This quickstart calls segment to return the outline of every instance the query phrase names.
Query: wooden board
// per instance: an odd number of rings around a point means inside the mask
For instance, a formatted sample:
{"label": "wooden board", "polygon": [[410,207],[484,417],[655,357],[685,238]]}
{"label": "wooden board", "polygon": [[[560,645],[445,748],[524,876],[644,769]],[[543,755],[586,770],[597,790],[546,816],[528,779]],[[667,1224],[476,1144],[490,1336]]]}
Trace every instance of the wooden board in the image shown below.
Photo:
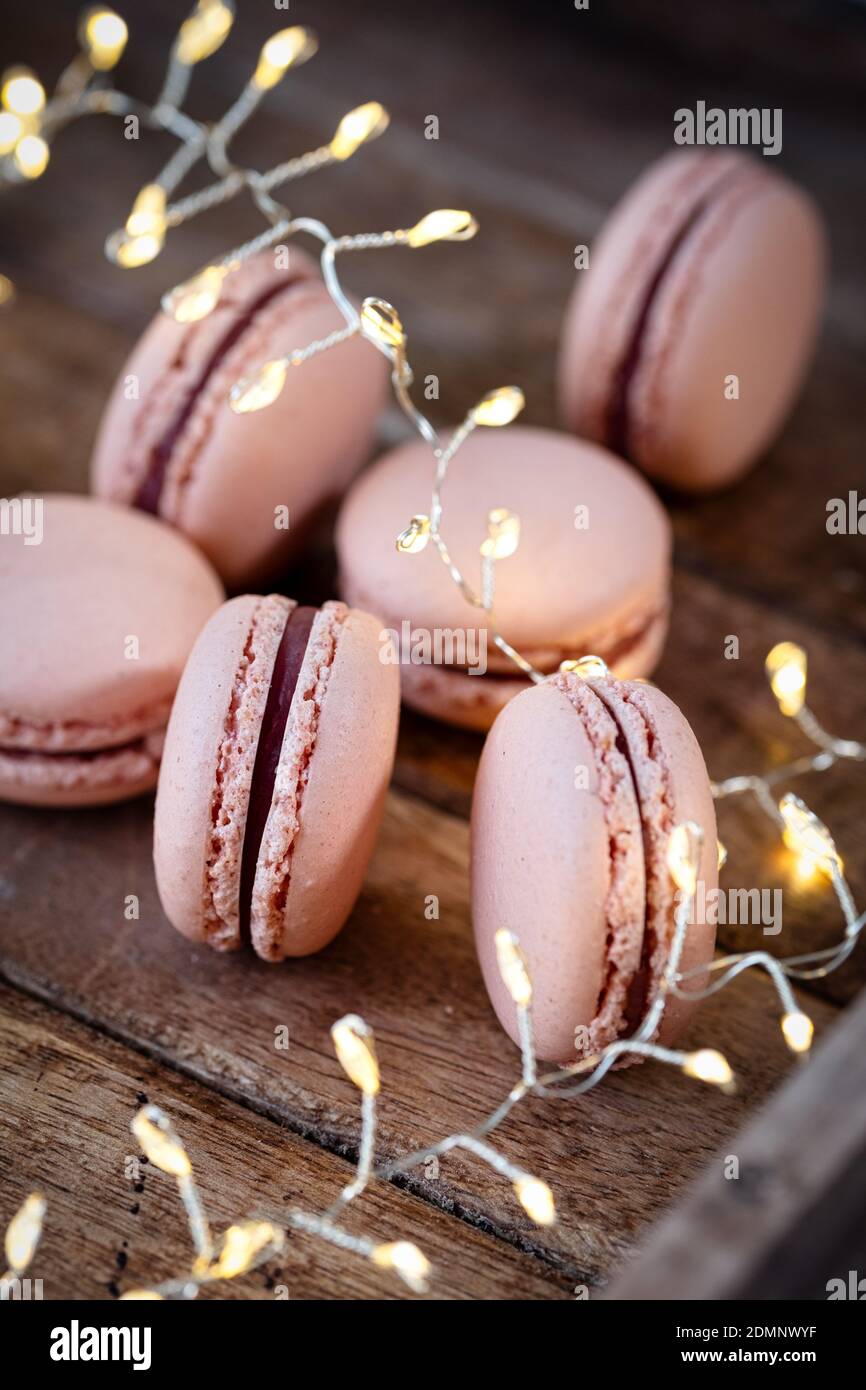
{"label": "wooden board", "polygon": [[[574,278],[573,247],[595,235],[607,209],[648,161],[670,148],[674,109],[704,91],[720,104],[784,106],[784,168],[813,190],[827,218],[835,268],[816,365],[789,424],[758,470],[728,494],[695,502],[667,495],[676,534],[675,622],[657,678],[692,720],[714,777],[773,766],[805,748],[771,701],[761,670],[766,649],[784,636],[803,642],[811,657],[810,701],[833,732],[864,736],[866,573],[862,537],[827,537],[826,500],[862,486],[866,281],[862,268],[865,23],[837,4],[793,27],[771,3],[763,16],[662,3],[510,10],[492,2],[416,9],[374,0],[347,23],[345,4],[293,5],[291,22],[316,24],[321,54],[277,90],[237,148],[263,166],[320,143],[346,109],[375,95],[390,106],[392,129],[356,159],[292,189],[292,210],[320,215],[339,233],[408,224],[432,206],[470,206],[483,228],[474,243],[355,257],[346,271],[352,289],[393,299],[408,326],[416,368],[441,378],[437,420],[452,421],[492,385],[518,381],[528,393],[527,422],[554,427],[556,335]],[[170,1185],[153,1181],[133,1218],[118,1168],[138,1090],[171,1108],[201,1160],[199,1171],[219,1222],[303,1188],[323,1204],[342,1181],[358,1139],[357,1096],[333,1059],[327,1029],[348,1008],[363,1012],[377,1031],[384,1074],[379,1157],[391,1156],[472,1124],[509,1090],[518,1062],[488,1008],[473,952],[468,908],[466,819],[481,739],[406,714],[380,848],[347,931],[320,957],[282,969],[198,952],[171,933],[157,905],[149,854],[151,802],[80,814],[0,810],[0,1049],[0,1221],[33,1182],[51,1188],[53,1220],[44,1244],[45,1275],[56,1293],[117,1293],[117,1253],[127,1251],[129,1278],[168,1273],[183,1246]],[[531,1103],[502,1129],[502,1151],[552,1183],[562,1219],[551,1233],[530,1226],[504,1183],[464,1156],[370,1196],[352,1219],[415,1239],[436,1259],[439,1297],[548,1298],[604,1288],[686,1186],[790,1071],[769,986],[751,976],[700,1012],[689,1038],[724,1047],[742,1080],[733,1100],[658,1067],[620,1073],[582,1103]],[[125,274],[101,260],[101,242],[171,145],[147,134],[134,146],[107,120],[65,131],[41,184],[3,195],[0,266],[20,288],[14,311],[0,315],[0,490],[86,488],[89,452],[107,390],[163,289],[262,225],[240,202],[175,234],[154,266]],[[720,810],[720,833],[730,852],[726,886],[784,887],[784,934],[772,939],[741,928],[720,933],[722,944],[798,952],[836,939],[839,917],[826,885],[798,886],[765,818],[733,802]],[[859,902],[866,901],[862,767],[847,766],[795,787],[832,824]],[[240,89],[275,18],[272,4],[246,4],[231,43],[195,75],[193,113],[213,117]],[[391,1283],[321,1247],[293,1242],[287,1261],[292,1297],[400,1296]],[[51,25],[23,9],[6,28],[8,54],[54,74],[69,55],[78,3],[57,0]],[[121,75],[132,91],[155,92],[179,6],[151,0],[147,25],[136,24]],[[864,981],[862,950],[807,1004],[822,1034]],[[285,580],[287,590],[315,602],[333,593],[333,557],[326,532],[312,559]],[[267,1294],[263,1274],[236,1286],[236,1297]],[[289,1026],[289,1054],[274,1050],[274,1028]],[[128,893],[141,900],[137,923],[122,915]],[[740,637],[739,661],[723,659],[728,635]],[[423,138],[429,113],[440,116],[439,140]],[[427,895],[440,898],[439,920],[424,918]]]}

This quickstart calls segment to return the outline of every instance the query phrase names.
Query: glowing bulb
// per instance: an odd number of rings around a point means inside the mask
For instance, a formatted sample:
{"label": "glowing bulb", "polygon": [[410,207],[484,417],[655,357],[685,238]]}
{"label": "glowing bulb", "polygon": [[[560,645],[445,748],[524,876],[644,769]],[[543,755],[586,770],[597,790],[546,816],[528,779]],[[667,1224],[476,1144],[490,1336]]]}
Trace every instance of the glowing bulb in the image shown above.
{"label": "glowing bulb", "polygon": [[396,542],[396,547],[399,553],[410,554],[418,553],[426,547],[430,532],[430,518],[424,514],[418,514],[412,518],[409,524],[398,536]]}
{"label": "glowing bulb", "polygon": [[10,1222],[5,1233],[5,1253],[7,1266],[15,1273],[23,1272],[29,1265],[40,1239],[44,1214],[46,1210],[46,1202],[41,1193],[32,1193],[27,1197]]}
{"label": "glowing bulb", "polygon": [[695,892],[703,842],[703,830],[694,822],[683,822],[675,827],[668,840],[667,857],[667,865],[676,886],[683,892],[692,897]]}
{"label": "glowing bulb", "polygon": [[497,389],[487,394],[468,414],[474,424],[489,427],[500,427],[509,424],[523,409],[525,402],[524,394],[517,386],[505,386]]}
{"label": "glowing bulb", "polygon": [[254,376],[247,378],[242,378],[233,385],[230,394],[230,407],[237,414],[251,413],[270,406],[279,396],[284,386],[288,370],[288,362],[284,359],[274,359],[264,363]]}
{"label": "glowing bulb", "polygon": [[727,861],[728,855],[727,849],[721,841],[717,839],[717,864],[720,871]]}
{"label": "glowing bulb", "polygon": [[814,1026],[810,1017],[804,1013],[799,1011],[786,1013],[781,1020],[781,1028],[787,1045],[794,1053],[801,1054],[807,1053],[811,1046],[814,1033]]}
{"label": "glowing bulb", "polygon": [[804,704],[807,680],[807,655],[803,648],[792,642],[782,642],[772,648],[765,659],[765,669],[770,680],[771,688],[783,714],[792,717],[799,713]]}
{"label": "glowing bulb", "polygon": [[507,558],[514,554],[518,548],[520,535],[520,522],[517,515],[503,508],[498,508],[488,512],[488,535],[479,549],[484,557],[499,560]]}
{"label": "glowing bulb", "polygon": [[836,868],[841,869],[841,860],[829,830],[801,799],[792,793],[786,793],[779,803],[779,810],[783,820],[785,843],[796,852],[815,861],[819,867],[830,873]]}
{"label": "glowing bulb", "polygon": [[16,145],[24,133],[24,126],[21,118],[12,112],[5,111],[0,114],[0,156],[8,154]]}
{"label": "glowing bulb", "polygon": [[167,1117],[155,1105],[147,1105],[136,1114],[131,1123],[131,1129],[149,1161],[161,1170],[177,1178],[190,1177],[192,1170],[190,1159]]}
{"label": "glowing bulb", "polygon": [[380,1077],[372,1033],[367,1024],[358,1015],[346,1015],[332,1026],[331,1035],[339,1062],[351,1080],[365,1095],[374,1096],[380,1088]]}
{"label": "glowing bulb", "polygon": [[361,329],[364,335],[374,341],[387,346],[398,348],[405,344],[405,334],[397,310],[386,301],[375,298],[368,298],[363,301],[361,312]]}
{"label": "glowing bulb", "polygon": [[439,240],[466,240],[472,238],[478,230],[478,223],[469,212],[450,209],[440,209],[431,212],[421,219],[408,233],[406,239],[410,247],[420,247]]}
{"label": "glowing bulb", "polygon": [[138,194],[125,224],[126,230],[132,237],[143,236],[164,236],[166,220],[166,191],[160,184],[152,183],[142,187]]}
{"label": "glowing bulb", "polygon": [[609,676],[609,668],[602,658],[594,655],[586,655],[578,659],[566,660],[560,663],[559,670],[563,672],[573,673],[585,680],[604,679]]}
{"label": "glowing bulb", "polygon": [[219,300],[222,284],[229,270],[224,266],[210,265],[189,280],[175,287],[164,295],[161,300],[163,311],[180,323],[196,322],[207,316],[216,306]]}
{"label": "glowing bulb", "polygon": [[350,157],[360,145],[381,135],[389,124],[390,118],[384,107],[379,102],[369,102],[348,112],[342,119],[330,143],[330,150],[333,157],[341,161]]}
{"label": "glowing bulb", "polygon": [[250,1269],[264,1250],[269,1247],[279,1249],[283,1242],[283,1233],[269,1222],[250,1221],[230,1226],[225,1232],[219,1257],[207,1271],[210,1277],[221,1279],[234,1278]]}
{"label": "glowing bulb", "polygon": [[394,1269],[409,1287],[416,1293],[424,1293],[427,1289],[427,1282],[431,1269],[429,1261],[420,1249],[408,1240],[377,1245],[369,1256],[374,1263],[382,1268]]}
{"label": "glowing bulb", "polygon": [[500,975],[513,1001],[518,1007],[525,1008],[530,1004],[532,996],[532,984],[525,955],[519,946],[518,937],[503,927],[496,931],[494,939],[498,967]]}
{"label": "glowing bulb", "polygon": [[13,281],[7,276],[0,274],[0,309],[4,309],[10,306],[14,302],[15,296],[15,287]]}
{"label": "glowing bulb", "polygon": [[176,43],[175,52],[180,62],[188,66],[193,65],[205,59],[218,50],[230,32],[234,19],[233,8],[222,0],[199,0],[197,7],[181,26]]}
{"label": "glowing bulb", "polygon": [[13,157],[16,167],[25,178],[36,179],[43,173],[48,164],[50,156],[49,148],[46,142],[41,136],[34,134],[27,134],[20,139],[15,147]]}
{"label": "glowing bulb", "polygon": [[125,48],[128,37],[127,25],[121,17],[109,8],[89,8],[82,16],[79,26],[79,35],[82,46],[86,51],[92,67],[100,72],[112,69],[118,62]]}
{"label": "glowing bulb", "polygon": [[729,1091],[734,1088],[734,1075],[724,1055],[715,1049],[702,1049],[686,1056],[682,1069],[686,1075]]}
{"label": "glowing bulb", "polygon": [[533,1222],[542,1226],[549,1226],[556,1222],[556,1213],[553,1195],[548,1185],[541,1180],[528,1175],[521,1175],[513,1184],[516,1195],[520,1203]]}
{"label": "glowing bulb", "polygon": [[318,48],[318,39],[312,31],[301,26],[294,26],[277,32],[268,39],[262,48],[252,82],[259,90],[268,90],[276,85],[290,67],[297,66],[314,56]]}
{"label": "glowing bulb", "polygon": [[141,1289],[139,1290],[131,1290],[121,1295],[119,1301],[164,1301],[164,1295],[152,1290]]}
{"label": "glowing bulb", "polygon": [[27,118],[36,116],[44,109],[46,97],[44,88],[31,70],[24,67],[16,67],[4,73],[0,87],[0,101],[5,109],[17,116]]}

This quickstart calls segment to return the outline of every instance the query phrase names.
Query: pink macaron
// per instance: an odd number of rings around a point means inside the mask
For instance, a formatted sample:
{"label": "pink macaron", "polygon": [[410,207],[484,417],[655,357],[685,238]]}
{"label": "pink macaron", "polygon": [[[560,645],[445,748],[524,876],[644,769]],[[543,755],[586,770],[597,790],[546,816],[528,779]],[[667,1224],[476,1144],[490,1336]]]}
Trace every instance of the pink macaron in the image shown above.
{"label": "pink macaron", "polygon": [[[480,589],[480,545],[487,534],[487,513],[501,505],[518,515],[521,527],[518,551],[496,565],[496,612],[499,628],[510,642],[541,671],[554,672],[562,660],[591,652],[602,657],[619,676],[647,675],[660,657],[668,623],[671,537],[667,516],[641,475],[604,450],[549,430],[514,425],[506,430],[476,430],[455,458],[444,487],[442,532],[450,553],[470,582]],[[506,702],[529,683],[493,643],[484,613],[465,602],[432,543],[418,554],[398,554],[394,540],[414,514],[429,511],[434,460],[428,447],[414,442],[395,449],[362,474],[348,494],[338,519],[337,544],[342,591],[348,602],[381,613],[400,653],[403,696],[408,705],[432,716],[468,727],[486,729]]]}
{"label": "pink macaron", "polygon": [[286,264],[271,251],[258,253],[226,277],[216,309],[199,321],[181,324],[162,311],[142,337],[118,378],[102,420],[92,463],[92,483],[95,493],[161,516],[201,546],[231,589],[258,582],[296,555],[312,522],[328,502],[338,497],[370,448],[387,383],[387,365],[380,352],[356,336],[290,370],[281,394],[268,409],[237,415],[228,404],[232,386],[267,362],[326,337],[344,324],[312,261],[300,251],[292,249]]}
{"label": "pink macaron", "polygon": [[397,667],[381,658],[380,621],[332,601],[317,609],[301,607],[283,596],[240,595],[220,608],[201,634],[185,670],[170,719],[156,801],[154,860],[163,909],[178,931],[223,952],[249,941],[258,955],[271,962],[320,950],[339,931],[356,900],[375,841],[394,756],[399,706]]}
{"label": "pink macaron", "polygon": [[84,806],[123,800],[155,786],[163,738],[177,682],[199,631],[223,599],[222,586],[208,562],[184,538],[152,518],[92,498],[51,493],[43,498],[14,499],[27,526],[0,538],[0,585],[5,616],[0,628],[0,798],[26,804],[50,806]]}
{"label": "pink macaron", "polygon": [[[676,824],[694,820],[704,834],[699,876],[707,895],[717,886],[717,846],[714,807],[704,761],[692,731],[678,708],[657,689],[644,683],[602,679],[587,681],[561,672],[516,698],[499,716],[486,740],[474,789],[471,838],[473,919],[479,960],[492,1004],[506,1032],[517,1042],[516,1008],[499,975],[494,936],[500,927],[515,933],[526,956],[533,984],[533,1019],[539,1056],[565,1064],[635,1032],[655,995],[672,942],[676,891],[666,863],[669,836]],[[680,967],[686,971],[711,960],[715,931],[698,908],[686,939]],[[658,1028],[659,1041],[671,1045],[681,1031],[693,1006],[672,996]]]}
{"label": "pink macaron", "polygon": [[673,153],[651,166],[615,209],[590,253],[590,267],[579,274],[563,327],[559,371],[561,410],[568,427],[629,459],[654,478],[682,489],[702,491],[726,485],[744,473],[770,444],[792,406],[812,352],[824,287],[825,253],[823,226],[814,203],[802,190],[763,163],[741,153],[698,150]]}

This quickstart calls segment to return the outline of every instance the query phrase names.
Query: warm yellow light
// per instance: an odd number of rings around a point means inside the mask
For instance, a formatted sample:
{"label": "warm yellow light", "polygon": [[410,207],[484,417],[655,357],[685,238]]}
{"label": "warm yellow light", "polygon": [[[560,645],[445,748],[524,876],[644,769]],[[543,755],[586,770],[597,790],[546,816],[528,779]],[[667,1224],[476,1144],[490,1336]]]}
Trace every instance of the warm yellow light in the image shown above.
{"label": "warm yellow light", "polygon": [[367,1096],[376,1095],[380,1087],[380,1077],[372,1033],[367,1024],[358,1015],[346,1015],[332,1026],[331,1035],[339,1062],[353,1083]]}
{"label": "warm yellow light", "polygon": [[294,26],[277,32],[268,39],[262,48],[252,81],[261,90],[268,90],[276,85],[290,67],[298,66],[313,56],[318,48],[318,39],[312,31],[301,26]]}
{"label": "warm yellow light", "polygon": [[801,799],[792,793],[786,793],[778,803],[784,826],[783,838],[787,846],[797,853],[814,861],[826,872],[832,874],[834,868],[841,869],[841,860],[829,830]]}
{"label": "warm yellow light", "polygon": [[683,892],[694,896],[703,843],[703,831],[696,823],[691,821],[678,824],[671,833],[668,841],[667,854],[667,865],[676,886]]}
{"label": "warm yellow light", "polygon": [[26,1199],[13,1217],[6,1230],[4,1246],[7,1266],[15,1274],[22,1272],[28,1267],[39,1242],[42,1230],[43,1219],[46,1209],[46,1202],[41,1193],[31,1193]]}
{"label": "warm yellow light", "polygon": [[519,1007],[526,1008],[530,1004],[532,996],[532,985],[527,962],[516,936],[505,928],[501,928],[496,931],[494,939],[499,973],[514,1003]]}
{"label": "warm yellow light", "polygon": [[389,124],[390,118],[384,107],[379,102],[369,102],[348,112],[342,119],[330,143],[330,150],[333,157],[341,161],[350,157],[360,145],[381,135]]}
{"label": "warm yellow light", "polygon": [[374,1263],[382,1268],[394,1269],[414,1292],[423,1293],[427,1291],[427,1282],[431,1269],[429,1261],[420,1249],[408,1240],[377,1245],[369,1256]]}
{"label": "warm yellow light", "polygon": [[13,158],[15,165],[23,177],[30,179],[35,179],[42,175],[48,164],[50,155],[49,146],[42,137],[35,134],[27,134],[20,139],[15,147]]}
{"label": "warm yellow light", "polygon": [[724,1055],[715,1049],[701,1049],[686,1056],[682,1069],[686,1075],[729,1091],[733,1089],[734,1075]]}
{"label": "warm yellow light", "polygon": [[552,1191],[546,1183],[530,1175],[522,1175],[513,1184],[517,1198],[532,1221],[541,1226],[549,1226],[556,1222],[556,1211]]}
{"label": "warm yellow light", "polygon": [[563,672],[572,673],[585,680],[604,679],[609,676],[609,668],[602,658],[595,655],[589,654],[577,659],[566,660],[560,663],[559,670]]}
{"label": "warm yellow light", "polygon": [[126,1292],[120,1296],[120,1301],[164,1301],[164,1296],[156,1291],[143,1289],[137,1289]]}
{"label": "warm yellow light", "polygon": [[131,1123],[132,1131],[149,1161],[161,1170],[177,1178],[189,1177],[192,1171],[190,1159],[167,1117],[153,1105],[148,1105],[136,1114]]}
{"label": "warm yellow light", "polygon": [[501,560],[509,557],[515,553],[519,545],[520,531],[520,522],[518,516],[504,508],[498,508],[488,512],[488,535],[480,547],[481,554],[486,558]]}
{"label": "warm yellow light", "polygon": [[429,539],[430,531],[430,518],[424,514],[418,514],[411,519],[409,525],[397,536],[396,545],[398,552],[406,554],[418,553],[424,549]]}
{"label": "warm yellow light", "polygon": [[229,1227],[225,1232],[219,1257],[207,1272],[210,1277],[221,1279],[234,1278],[250,1269],[264,1250],[269,1247],[279,1249],[283,1242],[283,1232],[267,1221],[248,1221]]}
{"label": "warm yellow light", "polygon": [[288,370],[288,365],[285,359],[274,359],[264,363],[252,377],[242,378],[232,386],[230,394],[230,407],[237,414],[251,413],[270,406],[279,396],[284,386]]}
{"label": "warm yellow light", "polygon": [[500,427],[509,424],[523,409],[525,402],[524,393],[516,386],[505,386],[497,389],[487,394],[469,413],[474,424],[489,427]]}
{"label": "warm yellow light", "polygon": [[79,27],[80,40],[87,54],[92,67],[99,71],[108,71],[117,64],[125,48],[128,37],[127,25],[121,17],[112,10],[100,7],[87,10],[83,15]]}
{"label": "warm yellow light", "polygon": [[143,186],[137,195],[125,225],[130,237],[147,236],[163,237],[165,232],[166,220],[166,191],[160,184],[154,183]]}
{"label": "warm yellow light", "polygon": [[367,337],[386,346],[401,347],[405,344],[405,335],[399,315],[394,306],[383,300],[375,298],[368,298],[363,301],[360,315],[362,332]]}
{"label": "warm yellow light", "polygon": [[787,1045],[794,1053],[801,1054],[807,1053],[811,1047],[814,1031],[814,1025],[810,1017],[802,1012],[798,1011],[786,1013],[781,1020],[781,1028]]}
{"label": "warm yellow light", "polygon": [[721,841],[717,839],[717,866],[720,871],[727,861],[728,855],[727,849]]}
{"label": "warm yellow light", "polygon": [[187,323],[199,321],[208,315],[218,304],[223,282],[228,272],[225,266],[209,265],[189,280],[175,287],[164,295],[161,302],[163,310],[178,322]]}
{"label": "warm yellow light", "polygon": [[234,19],[233,8],[222,0],[200,0],[195,10],[181,26],[175,48],[178,59],[186,65],[193,65],[205,59],[218,50],[230,32]]}
{"label": "warm yellow light", "polygon": [[15,146],[24,133],[24,125],[20,117],[10,111],[3,111],[0,115],[0,156],[8,154]]}
{"label": "warm yellow light", "polygon": [[803,648],[793,642],[782,642],[772,648],[765,659],[765,669],[770,680],[771,688],[783,714],[792,717],[799,713],[804,704],[807,680],[807,655]]}
{"label": "warm yellow light", "polygon": [[427,214],[409,231],[406,239],[409,246],[420,247],[439,240],[466,240],[472,238],[478,230],[478,223],[470,212],[451,209],[438,209]]}
{"label": "warm yellow light", "polygon": [[31,70],[23,67],[16,67],[6,71],[0,81],[0,101],[5,109],[20,117],[28,118],[36,116],[44,109],[46,97],[44,88]]}
{"label": "warm yellow light", "polygon": [[0,309],[4,309],[11,305],[14,301],[16,292],[13,281],[5,275],[0,274]]}
{"label": "warm yellow light", "polygon": [[163,238],[155,236],[147,236],[130,237],[124,230],[111,236],[106,243],[106,250],[109,256],[115,263],[124,268],[135,268],[151,262],[157,257],[163,247]]}

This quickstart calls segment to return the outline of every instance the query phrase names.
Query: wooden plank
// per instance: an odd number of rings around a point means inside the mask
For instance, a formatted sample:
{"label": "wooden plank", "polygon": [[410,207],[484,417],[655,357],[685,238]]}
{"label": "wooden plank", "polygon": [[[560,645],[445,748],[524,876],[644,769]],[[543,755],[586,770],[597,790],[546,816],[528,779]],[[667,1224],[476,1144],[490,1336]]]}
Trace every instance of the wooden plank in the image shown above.
{"label": "wooden plank", "polygon": [[[793,1076],[757,1117],[713,1161],[689,1195],[650,1237],[641,1255],[609,1290],[610,1299],[790,1299],[863,1298],[858,1286],[866,1258],[866,1201],[862,1178],[866,1152],[866,1116],[862,1102],[866,1079],[866,995],[841,1016],[808,1066]],[[731,1179],[730,1156],[739,1160],[738,1177]]]}
{"label": "wooden plank", "polygon": [[[0,944],[0,971],[5,979],[338,1153],[352,1150],[358,1138],[358,1097],[333,1058],[328,1029],[347,1010],[362,1012],[376,1031],[384,1081],[378,1151],[381,1159],[431,1144],[448,1133],[472,1126],[508,1093],[519,1069],[516,1051],[500,1030],[484,994],[471,937],[468,896],[468,831],[464,822],[392,791],[379,847],[362,897],[344,933],[321,955],[279,968],[245,955],[225,958],[189,944],[167,926],[156,900],[149,854],[150,802],[76,814],[0,811],[0,869],[7,916]],[[436,1178],[417,1170],[409,1180],[410,1190],[525,1249],[536,1250],[577,1282],[598,1283],[746,1115],[786,1074],[790,1060],[778,1030],[776,1005],[765,980],[750,976],[704,1007],[690,1029],[689,1040],[721,1046],[742,1078],[740,1094],[733,1100],[664,1068],[633,1068],[611,1078],[581,1103],[531,1101],[507,1122],[497,1142],[517,1163],[552,1182],[561,1208],[561,1222],[549,1232],[532,1227],[514,1202],[509,1186],[466,1155],[447,1159]],[[292,1045],[288,1055],[274,1050],[274,1029],[288,1026]],[[124,902],[129,893],[140,899],[140,921],[124,920]],[[833,1015],[828,1005],[809,1005],[820,1031]],[[425,918],[425,900],[438,897],[439,920]]]}
{"label": "wooden plank", "polygon": [[[127,1127],[145,1097],[167,1109],[186,1144],[215,1233],[238,1218],[255,1215],[283,1224],[291,1206],[323,1212],[351,1175],[346,1162],[266,1119],[38,1003],[5,988],[0,991],[0,1229],[29,1190],[41,1189],[49,1200],[44,1238],[31,1271],[48,1299],[117,1297],[119,1292],[181,1274],[190,1264],[185,1217],[173,1181],[143,1162],[137,1171],[130,1164],[140,1153]],[[352,1233],[415,1240],[435,1266],[429,1297],[444,1299],[547,1299],[572,1295],[569,1277],[403,1192],[379,1187],[364,1195],[344,1221]],[[396,1278],[311,1236],[293,1235],[281,1255],[248,1276],[204,1290],[201,1297],[276,1298],[305,1299],[392,1299],[409,1295]]]}

